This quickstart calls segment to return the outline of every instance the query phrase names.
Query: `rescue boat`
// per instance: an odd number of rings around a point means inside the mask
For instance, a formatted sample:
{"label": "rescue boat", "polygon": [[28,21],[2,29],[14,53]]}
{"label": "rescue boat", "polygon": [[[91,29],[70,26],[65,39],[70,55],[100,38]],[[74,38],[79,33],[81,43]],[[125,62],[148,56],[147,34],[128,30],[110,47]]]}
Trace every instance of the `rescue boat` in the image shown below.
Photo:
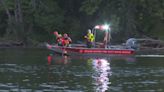
{"label": "rescue boat", "polygon": [[128,49],[124,48],[126,49],[120,48],[87,48],[78,46],[76,47],[77,46],[73,47],[66,47],[54,45],[48,44],[46,44],[46,47],[50,50],[55,51],[53,52],[66,55],[75,56],[77,55],[80,56],[78,55],[83,56],[102,56],[117,55],[132,55],[136,52],[135,51],[134,49]]}
{"label": "rescue boat", "polygon": [[76,45],[68,47],[54,45],[48,44],[46,44],[46,47],[51,50],[57,53],[69,55],[76,55],[89,56],[93,55],[91,56],[95,55],[93,56],[102,56],[117,55],[130,55],[134,54],[135,50],[133,49],[123,48],[117,47],[113,48],[113,46],[108,46],[108,43],[111,37],[110,34],[110,29],[109,25],[97,25],[92,29],[92,33],[93,33],[95,37],[94,44],[96,45],[97,40],[96,38],[97,30],[100,30],[100,32],[104,32],[104,38],[106,43],[103,44],[105,44],[103,48],[99,47],[100,46],[96,47],[96,46],[92,48],[87,48],[87,46],[80,46]]}

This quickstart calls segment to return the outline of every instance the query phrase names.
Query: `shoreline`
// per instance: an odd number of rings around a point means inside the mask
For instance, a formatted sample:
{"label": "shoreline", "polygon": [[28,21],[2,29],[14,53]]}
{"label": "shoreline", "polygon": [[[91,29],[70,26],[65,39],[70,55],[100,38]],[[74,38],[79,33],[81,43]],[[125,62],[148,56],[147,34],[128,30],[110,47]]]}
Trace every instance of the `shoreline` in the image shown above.
{"label": "shoreline", "polygon": [[46,48],[45,43],[41,43],[37,44],[33,45],[35,44],[29,44],[31,45],[28,44],[26,45],[20,42],[13,42],[9,43],[11,42],[7,42],[3,43],[5,42],[0,42],[0,48]]}

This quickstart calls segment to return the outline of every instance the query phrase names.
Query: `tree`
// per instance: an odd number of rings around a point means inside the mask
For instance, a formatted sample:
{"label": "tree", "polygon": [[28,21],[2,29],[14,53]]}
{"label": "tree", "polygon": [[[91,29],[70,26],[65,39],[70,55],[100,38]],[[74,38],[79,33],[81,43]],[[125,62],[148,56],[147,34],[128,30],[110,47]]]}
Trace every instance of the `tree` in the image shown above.
{"label": "tree", "polygon": [[[100,22],[101,23],[107,21],[109,21],[111,24],[112,29],[115,33],[116,31],[118,36],[120,34],[119,38],[120,37],[125,40],[130,37],[144,37],[142,36],[150,37],[155,36],[154,32],[156,32],[160,30],[155,30],[157,26],[158,25],[162,25],[163,15],[164,17],[163,12],[164,9],[163,5],[164,5],[162,0],[104,0],[99,3],[100,4],[95,4],[97,2],[93,0],[85,0],[84,3],[84,4],[81,8],[82,10],[86,12],[86,14],[91,15],[95,17],[94,19],[97,20],[96,23]],[[163,29],[163,27],[162,26],[158,27]],[[93,4],[96,6],[92,6]],[[90,8],[91,7],[93,8]]]}

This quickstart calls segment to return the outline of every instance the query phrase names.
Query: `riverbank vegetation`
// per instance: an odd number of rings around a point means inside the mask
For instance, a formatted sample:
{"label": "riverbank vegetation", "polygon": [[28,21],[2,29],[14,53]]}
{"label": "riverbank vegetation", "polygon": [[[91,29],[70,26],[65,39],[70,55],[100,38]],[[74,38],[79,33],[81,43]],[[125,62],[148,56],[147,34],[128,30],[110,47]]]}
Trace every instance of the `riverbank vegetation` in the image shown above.
{"label": "riverbank vegetation", "polygon": [[7,42],[12,43],[13,42],[22,45],[36,45],[45,42],[51,42],[55,41],[52,32],[57,31],[60,33],[68,33],[73,40],[74,43],[79,40],[83,40],[83,36],[88,28],[93,28],[97,24],[109,23],[111,27],[112,33],[111,31],[112,37],[112,42],[125,42],[128,38],[133,37],[139,38],[148,37],[157,39],[164,40],[164,0],[0,0],[0,39],[1,43]]}

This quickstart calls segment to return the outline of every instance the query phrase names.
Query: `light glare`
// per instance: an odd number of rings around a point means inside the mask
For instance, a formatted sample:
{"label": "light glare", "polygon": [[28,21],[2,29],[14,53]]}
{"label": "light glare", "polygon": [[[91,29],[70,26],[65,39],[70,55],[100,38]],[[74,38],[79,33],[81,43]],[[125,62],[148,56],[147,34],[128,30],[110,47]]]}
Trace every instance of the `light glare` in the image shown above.
{"label": "light glare", "polygon": [[109,29],[109,25],[104,25],[102,26],[104,30],[108,30]]}

